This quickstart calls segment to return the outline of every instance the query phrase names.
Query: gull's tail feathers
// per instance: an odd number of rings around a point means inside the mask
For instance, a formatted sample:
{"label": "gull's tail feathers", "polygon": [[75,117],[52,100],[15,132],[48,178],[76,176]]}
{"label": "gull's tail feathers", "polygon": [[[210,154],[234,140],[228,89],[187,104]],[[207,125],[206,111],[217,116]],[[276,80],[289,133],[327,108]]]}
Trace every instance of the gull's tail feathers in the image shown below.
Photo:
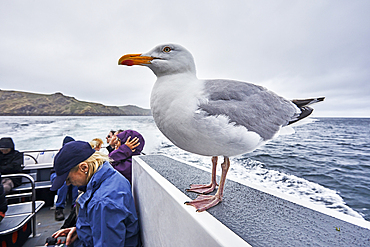
{"label": "gull's tail feathers", "polygon": [[309,107],[309,105],[320,102],[324,101],[325,97],[318,97],[320,98],[315,98],[299,100],[297,99],[292,100],[292,101],[301,111],[301,113],[289,122],[288,125],[292,124],[307,117],[308,116],[313,112],[313,108]]}

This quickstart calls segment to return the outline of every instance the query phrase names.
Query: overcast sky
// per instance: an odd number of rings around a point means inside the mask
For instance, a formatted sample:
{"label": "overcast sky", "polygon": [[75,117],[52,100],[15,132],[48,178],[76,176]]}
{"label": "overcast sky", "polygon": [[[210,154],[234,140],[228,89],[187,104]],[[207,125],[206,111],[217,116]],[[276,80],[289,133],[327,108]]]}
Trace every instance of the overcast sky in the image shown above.
{"label": "overcast sky", "polygon": [[198,78],[226,78],[252,82],[263,86],[289,99],[326,96],[326,101],[315,106],[314,116],[357,116],[370,117],[370,1],[325,0],[309,1],[289,0],[276,1],[196,0],[176,1],[172,0],[62,1],[19,1],[0,0],[0,89],[50,94],[57,92],[85,101],[97,102],[107,105],[123,105],[132,104],[149,109],[150,92],[156,78],[150,69],[140,66],[129,67],[116,65],[118,60],[123,54],[147,52],[159,43],[177,43],[187,48],[195,58]]}

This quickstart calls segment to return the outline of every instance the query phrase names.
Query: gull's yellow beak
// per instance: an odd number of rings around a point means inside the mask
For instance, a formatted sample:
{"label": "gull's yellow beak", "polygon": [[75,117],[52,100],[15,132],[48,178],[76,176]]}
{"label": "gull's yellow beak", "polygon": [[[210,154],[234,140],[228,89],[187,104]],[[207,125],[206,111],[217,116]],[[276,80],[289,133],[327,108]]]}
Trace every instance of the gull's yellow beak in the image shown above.
{"label": "gull's yellow beak", "polygon": [[154,59],[153,57],[145,56],[141,56],[141,54],[128,54],[121,57],[118,62],[118,65],[124,65],[128,66],[139,65],[150,64],[150,62]]}

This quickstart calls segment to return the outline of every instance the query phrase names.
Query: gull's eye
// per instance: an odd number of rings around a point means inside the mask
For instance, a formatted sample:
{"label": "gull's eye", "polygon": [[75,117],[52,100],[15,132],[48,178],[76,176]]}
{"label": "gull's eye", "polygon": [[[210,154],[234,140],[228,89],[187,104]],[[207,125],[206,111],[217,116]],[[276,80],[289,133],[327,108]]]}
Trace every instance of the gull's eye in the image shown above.
{"label": "gull's eye", "polygon": [[171,48],[167,46],[163,48],[163,52],[169,53],[171,50]]}

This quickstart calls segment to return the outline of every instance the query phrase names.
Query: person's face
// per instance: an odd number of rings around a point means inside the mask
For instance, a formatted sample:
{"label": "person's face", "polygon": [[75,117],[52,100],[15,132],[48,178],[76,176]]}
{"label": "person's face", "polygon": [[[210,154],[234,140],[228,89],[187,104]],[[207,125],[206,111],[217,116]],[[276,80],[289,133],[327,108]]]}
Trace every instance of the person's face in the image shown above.
{"label": "person's face", "polygon": [[117,148],[121,146],[121,142],[119,138],[117,138],[116,147]]}
{"label": "person's face", "polygon": [[107,141],[108,145],[112,137],[112,133],[110,131],[109,133],[106,137],[106,143]]}
{"label": "person's face", "polygon": [[3,154],[7,154],[12,150],[9,148],[0,148],[0,150]]}
{"label": "person's face", "polygon": [[83,162],[79,164],[79,168],[75,171],[70,171],[68,176],[66,180],[66,184],[69,185],[71,184],[75,186],[83,186],[87,184],[87,176],[86,172],[88,171],[88,167],[86,163],[84,162]]}
{"label": "person's face", "polygon": [[112,143],[116,144],[118,139],[117,136],[119,133],[116,131],[112,137],[112,140],[110,141],[115,141]]}

